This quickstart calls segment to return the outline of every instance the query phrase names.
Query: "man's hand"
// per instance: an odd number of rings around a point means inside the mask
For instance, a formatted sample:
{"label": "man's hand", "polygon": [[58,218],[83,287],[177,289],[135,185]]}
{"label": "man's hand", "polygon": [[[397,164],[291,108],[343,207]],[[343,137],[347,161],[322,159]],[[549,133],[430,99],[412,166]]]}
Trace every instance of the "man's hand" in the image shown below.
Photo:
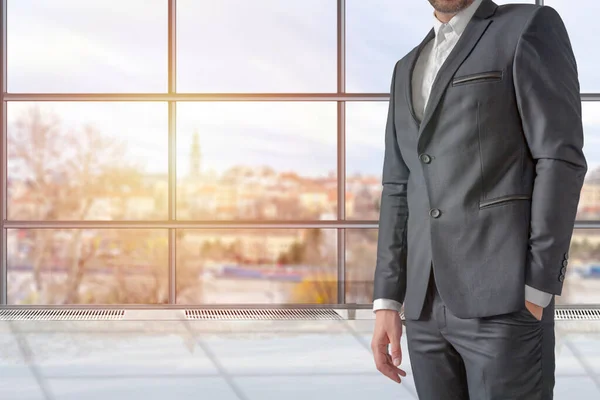
{"label": "man's hand", "polygon": [[[377,370],[391,379],[399,383],[401,382],[400,376],[406,376],[406,372],[398,367],[402,360],[402,355],[400,346],[400,342],[402,334],[402,326],[400,317],[397,311],[384,309],[375,311],[376,316],[375,327],[371,345]],[[391,356],[388,350],[388,344],[391,344]]]}
{"label": "man's hand", "polygon": [[540,306],[530,302],[526,300],[526,307],[529,311],[538,321],[541,321],[544,308]]}

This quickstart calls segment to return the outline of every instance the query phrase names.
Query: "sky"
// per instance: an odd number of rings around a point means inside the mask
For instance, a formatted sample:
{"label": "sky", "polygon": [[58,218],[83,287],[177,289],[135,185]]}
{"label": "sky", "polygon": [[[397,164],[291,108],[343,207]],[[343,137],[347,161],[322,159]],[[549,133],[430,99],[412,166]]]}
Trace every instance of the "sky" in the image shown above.
{"label": "sky", "polygon": [[[8,0],[8,91],[14,93],[41,92],[125,92],[158,93],[167,91],[167,0]],[[336,92],[336,0],[283,1],[279,0],[177,0],[177,89],[181,92]],[[336,169],[336,107],[334,102],[238,103],[182,103],[177,104],[177,166],[181,174],[188,172],[189,148],[194,130],[199,132],[203,156],[203,168],[220,171],[237,164],[270,166],[278,170],[293,170],[304,175],[326,175]],[[388,93],[393,64],[419,43],[432,26],[432,8],[427,0],[347,0],[346,28],[347,32],[347,92]],[[127,141],[130,157],[144,166],[148,172],[167,172],[167,103],[63,103],[39,103],[44,111],[56,113],[67,127],[76,127],[89,122],[106,134]],[[347,102],[347,173],[381,174],[386,102]],[[600,57],[595,49],[598,41],[593,18],[600,13],[600,3],[594,0],[546,0],[545,4],[557,8],[567,26],[577,60],[582,92],[600,92]],[[585,151],[591,169],[600,166],[600,103],[583,103]],[[9,129],[11,124],[32,103],[10,103],[8,107]]]}

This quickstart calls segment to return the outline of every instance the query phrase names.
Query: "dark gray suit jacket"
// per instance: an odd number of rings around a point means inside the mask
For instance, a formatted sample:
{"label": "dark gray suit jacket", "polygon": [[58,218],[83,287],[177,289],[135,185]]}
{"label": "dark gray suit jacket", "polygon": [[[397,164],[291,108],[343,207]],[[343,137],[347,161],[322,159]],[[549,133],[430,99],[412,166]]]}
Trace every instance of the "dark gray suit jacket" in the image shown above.
{"label": "dark gray suit jacket", "polygon": [[416,119],[412,105],[411,76],[419,51],[435,35],[432,28],[421,44],[396,63],[393,74],[385,139],[385,150],[378,246],[373,299],[388,298],[404,303],[405,318],[417,319],[421,313],[432,264],[438,290],[447,307],[458,317],[471,318],[513,312],[524,308],[524,284],[560,296],[563,284],[576,212],[587,166],[582,150],[583,144],[580,93],[576,63],[565,27],[558,13],[552,7],[520,4],[497,6],[492,0],[483,0],[436,77],[422,121]]}

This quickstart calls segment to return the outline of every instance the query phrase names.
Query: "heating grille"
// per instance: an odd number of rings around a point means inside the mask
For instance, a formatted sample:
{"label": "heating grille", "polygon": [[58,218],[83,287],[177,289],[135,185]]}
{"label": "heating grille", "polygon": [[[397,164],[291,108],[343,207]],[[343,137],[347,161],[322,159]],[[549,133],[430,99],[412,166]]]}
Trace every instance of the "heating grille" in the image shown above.
{"label": "heating grille", "polygon": [[555,321],[568,320],[577,320],[600,321],[600,309],[590,308],[580,308],[574,309],[568,308],[555,309]]}
{"label": "heating grille", "polygon": [[83,309],[0,309],[0,320],[56,320],[60,321],[65,320],[120,320],[124,318],[125,310],[91,309],[87,310]]}
{"label": "heating grille", "polygon": [[[340,320],[345,318],[333,309],[185,309],[185,319],[202,320]],[[160,319],[161,313],[153,309],[151,314],[137,310],[127,317],[125,309],[20,309],[0,308],[0,320],[66,321],[79,320],[110,320],[141,319],[140,315],[146,320]],[[600,321],[600,308],[556,308],[555,313],[555,321]],[[157,310],[167,312],[172,317],[173,310]]]}
{"label": "heating grille", "polygon": [[230,320],[234,319],[251,320],[320,320],[343,319],[340,315],[332,309],[194,309],[189,309],[184,311],[187,319],[216,320]]}

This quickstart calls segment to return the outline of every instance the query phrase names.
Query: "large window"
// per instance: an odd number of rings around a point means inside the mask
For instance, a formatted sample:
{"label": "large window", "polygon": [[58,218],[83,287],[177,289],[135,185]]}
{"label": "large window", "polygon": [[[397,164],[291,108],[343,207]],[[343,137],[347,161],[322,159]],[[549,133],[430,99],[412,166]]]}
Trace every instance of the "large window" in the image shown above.
{"label": "large window", "polygon": [[[415,46],[432,26],[432,9],[428,1],[364,0],[126,0],[2,0],[2,83],[1,244],[1,304],[267,304],[370,303],[372,299],[384,144],[383,139],[391,74],[395,62]],[[582,193],[570,254],[569,278],[558,304],[600,303],[600,81],[588,20],[598,6],[591,0],[576,5],[560,0],[545,0],[560,12],[570,33],[580,72],[586,155],[590,169]]]}

